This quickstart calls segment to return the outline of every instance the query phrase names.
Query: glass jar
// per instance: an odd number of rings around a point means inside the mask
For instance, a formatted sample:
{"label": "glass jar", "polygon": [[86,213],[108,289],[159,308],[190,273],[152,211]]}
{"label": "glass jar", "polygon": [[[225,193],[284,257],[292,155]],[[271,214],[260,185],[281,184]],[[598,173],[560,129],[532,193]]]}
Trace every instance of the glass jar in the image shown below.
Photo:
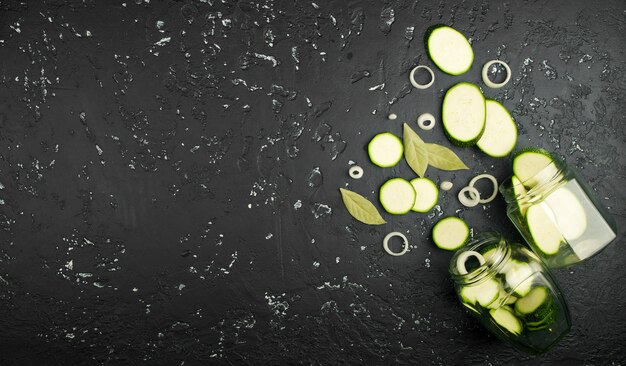
{"label": "glass jar", "polygon": [[520,244],[508,242],[499,233],[486,233],[477,236],[464,247],[455,253],[450,264],[449,271],[455,284],[455,290],[462,304],[492,333],[501,339],[528,353],[537,354],[543,353],[554,345],[569,331],[571,324],[569,311],[560,291],[547,268],[533,252]]}
{"label": "glass jar", "polygon": [[499,188],[507,203],[507,215],[532,249],[546,264],[550,268],[558,268],[572,265],[587,259],[596,254],[617,238],[617,231],[615,221],[602,207],[590,189],[577,173],[563,162],[553,157],[553,161],[531,178],[521,182],[514,176],[504,181]]}

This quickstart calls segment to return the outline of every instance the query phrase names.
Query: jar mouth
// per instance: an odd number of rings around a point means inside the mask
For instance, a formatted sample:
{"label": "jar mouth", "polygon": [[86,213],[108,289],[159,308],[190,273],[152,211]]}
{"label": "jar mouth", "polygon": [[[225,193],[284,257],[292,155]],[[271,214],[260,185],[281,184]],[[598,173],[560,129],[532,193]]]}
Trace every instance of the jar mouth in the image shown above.
{"label": "jar mouth", "polygon": [[[496,274],[506,261],[511,254],[505,239],[500,233],[494,232],[486,232],[477,235],[464,247],[456,252],[450,261],[449,272],[453,280],[459,284],[471,284],[479,282],[483,279]],[[466,269],[466,259],[470,253],[473,257],[477,254],[482,260],[479,259],[479,266],[471,269]],[[487,258],[482,255],[490,252]]]}
{"label": "jar mouth", "polygon": [[533,176],[523,181],[518,181],[514,184],[514,175],[510,176],[501,183],[499,190],[507,203],[517,202],[530,204],[541,201],[542,199],[561,185],[565,183],[567,173],[564,163],[554,159],[552,162],[538,172]]}

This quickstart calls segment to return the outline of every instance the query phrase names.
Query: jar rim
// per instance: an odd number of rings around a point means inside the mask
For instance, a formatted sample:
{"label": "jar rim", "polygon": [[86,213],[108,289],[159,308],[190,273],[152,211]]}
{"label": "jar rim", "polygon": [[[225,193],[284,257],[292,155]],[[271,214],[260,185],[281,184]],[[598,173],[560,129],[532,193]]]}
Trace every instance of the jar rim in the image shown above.
{"label": "jar rim", "polygon": [[[499,190],[507,203],[517,202],[522,203],[528,203],[540,201],[546,196],[567,181],[571,174],[566,164],[555,157],[552,161],[533,176],[519,183],[524,188],[517,191],[513,185],[513,178],[516,175],[511,175],[500,184]],[[530,190],[525,187],[532,187]]]}
{"label": "jar rim", "polygon": [[[453,280],[457,283],[466,285],[476,283],[490,276],[494,276],[506,261],[510,254],[510,249],[504,236],[497,232],[491,231],[478,234],[468,242],[466,246],[456,252],[450,261],[449,272]],[[494,253],[478,267],[464,274],[459,271],[459,260],[463,259],[464,253],[471,252],[478,253],[491,246],[496,249]]]}

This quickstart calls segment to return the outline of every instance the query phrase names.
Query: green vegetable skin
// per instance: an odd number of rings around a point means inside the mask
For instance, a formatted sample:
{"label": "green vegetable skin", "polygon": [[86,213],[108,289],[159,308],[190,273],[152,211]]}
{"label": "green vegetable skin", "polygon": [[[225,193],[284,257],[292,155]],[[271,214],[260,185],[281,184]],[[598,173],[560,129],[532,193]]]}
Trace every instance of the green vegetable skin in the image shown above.
{"label": "green vegetable skin", "polygon": [[558,310],[553,299],[551,292],[543,286],[536,286],[527,295],[517,301],[514,307],[516,312],[523,320],[529,330],[539,330],[547,327],[554,322],[557,316]]}
{"label": "green vegetable skin", "polygon": [[514,291],[515,294],[519,296],[525,296],[531,290],[533,273],[535,272],[529,264],[515,260],[511,260],[511,262],[507,264],[503,271],[506,283],[509,288]]}
{"label": "green vegetable skin", "polygon": [[386,168],[395,166],[401,159],[404,151],[402,141],[396,136],[388,132],[384,132],[374,136],[368,145],[368,154],[372,163],[380,167]]}
{"label": "green vegetable skin", "polygon": [[438,200],[438,189],[434,182],[427,178],[416,178],[410,181],[416,193],[416,197],[414,205],[412,209],[413,211],[422,213],[430,211],[436,204]]}
{"label": "green vegetable skin", "polygon": [[486,99],[486,118],[484,132],[476,144],[483,152],[492,157],[503,157],[509,154],[515,146],[518,134],[516,125],[510,114],[504,106],[495,100]]}
{"label": "green vegetable skin", "polygon": [[380,189],[379,196],[381,204],[385,210],[389,213],[398,215],[408,213],[413,207],[415,203],[416,195],[415,191],[411,183],[401,178],[393,178],[383,184]]}
{"label": "green vegetable skin", "polygon": [[463,147],[473,146],[481,137],[485,129],[486,111],[485,99],[481,91],[476,85],[465,82],[460,82],[452,87],[447,91],[442,104],[442,124],[446,135],[453,144]]}
{"label": "green vegetable skin", "polygon": [[437,247],[446,250],[455,250],[463,246],[469,239],[470,232],[466,223],[458,217],[446,217],[437,222],[432,229],[432,238]]}
{"label": "green vegetable skin", "polygon": [[425,38],[425,45],[430,58],[437,66],[441,70],[451,75],[459,75],[465,73],[470,69],[474,59],[474,54],[471,46],[466,37],[455,29],[441,24],[432,26],[426,31]]}
{"label": "green vegetable skin", "polygon": [[537,148],[526,148],[515,153],[513,160],[513,174],[529,189],[539,182],[535,176],[554,161],[554,160],[551,154],[545,150]]}
{"label": "green vegetable skin", "polygon": [[485,279],[474,284],[463,286],[459,293],[462,300],[469,304],[478,304],[484,307],[488,306],[498,299],[500,291],[500,287],[497,281],[493,279]]}
{"label": "green vegetable skin", "polygon": [[490,310],[490,314],[497,325],[498,325],[506,331],[515,335],[519,335],[522,331],[522,326],[521,322],[517,319],[509,307],[504,306],[499,308]]}

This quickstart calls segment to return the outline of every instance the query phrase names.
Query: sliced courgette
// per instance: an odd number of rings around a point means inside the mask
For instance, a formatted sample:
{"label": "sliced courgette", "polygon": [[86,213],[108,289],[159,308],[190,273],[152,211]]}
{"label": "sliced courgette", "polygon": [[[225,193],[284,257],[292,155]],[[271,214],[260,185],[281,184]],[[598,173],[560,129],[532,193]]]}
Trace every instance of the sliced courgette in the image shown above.
{"label": "sliced courgette", "polygon": [[520,296],[526,296],[531,289],[532,283],[531,277],[535,271],[533,269],[529,264],[515,260],[513,260],[506,266],[506,270],[504,273],[507,286],[514,291],[514,293]]}
{"label": "sliced courgette", "polygon": [[466,223],[458,217],[446,217],[437,222],[432,229],[432,239],[438,248],[446,250],[456,250],[466,244],[469,239],[470,231]]}
{"label": "sliced courgette", "polygon": [[507,305],[514,304],[517,300],[518,298],[507,291],[501,286],[499,286],[499,291],[498,298],[488,306],[486,307],[490,308],[495,309],[503,305]]}
{"label": "sliced courgette", "polygon": [[401,159],[403,155],[404,149],[402,141],[396,136],[389,132],[385,132],[374,136],[368,145],[368,152],[371,162],[378,166],[385,168],[395,166]]}
{"label": "sliced courgette", "polygon": [[379,193],[379,199],[383,207],[388,213],[395,214],[404,214],[409,212],[413,208],[416,198],[416,194],[411,183],[401,178],[393,178],[384,183],[381,187]]}
{"label": "sliced courgette", "polygon": [[507,307],[502,307],[490,310],[490,316],[494,319],[495,323],[505,330],[513,334],[517,335],[522,332],[522,326],[521,322],[517,319],[511,310]]}
{"label": "sliced courgette", "polygon": [[507,155],[512,151],[516,144],[518,134],[517,127],[508,110],[501,104],[494,100],[486,99],[486,116],[484,132],[476,144],[483,152],[492,157],[503,157]]}
{"label": "sliced courgette", "polygon": [[480,139],[485,127],[485,120],[486,114],[485,99],[481,91],[476,85],[465,82],[460,82],[452,87],[447,91],[442,104],[442,122],[446,135],[451,142],[462,147],[474,145]]}
{"label": "sliced courgette", "polygon": [[462,301],[469,304],[478,304],[484,307],[488,306],[498,299],[500,287],[497,281],[491,278],[487,278],[475,284],[464,286],[459,292]]}
{"label": "sliced courgette", "polygon": [[529,330],[537,330],[545,328],[555,321],[558,310],[548,289],[542,286],[537,286],[530,291],[527,295],[517,301],[514,306],[516,313],[520,315]]}
{"label": "sliced courgette", "polygon": [[489,249],[484,251],[482,254],[482,255],[486,262],[490,262],[490,261],[492,257],[495,253],[497,251],[497,247],[493,247]]}
{"label": "sliced courgette", "polygon": [[546,302],[551,298],[550,294],[546,288],[542,286],[537,286],[530,290],[525,296],[521,298],[516,302],[515,307],[516,312],[524,316],[535,312]]}
{"label": "sliced courgette", "polygon": [[538,249],[546,255],[553,255],[557,253],[564,240],[563,236],[559,228],[555,223],[550,209],[545,202],[540,202],[529,207],[526,212],[526,221],[528,229],[533,241]]}
{"label": "sliced courgette", "polygon": [[527,190],[517,176],[513,176],[511,179],[511,183],[514,195],[515,195],[517,208],[523,218],[526,216],[526,212],[530,204],[526,202],[519,200],[527,194]]}
{"label": "sliced courgette", "polygon": [[474,55],[472,48],[467,38],[457,30],[448,26],[442,25],[436,25],[429,28],[426,33],[425,38],[426,48],[431,59],[443,72],[453,75],[459,75],[468,71],[473,63]]}
{"label": "sliced courgette", "polygon": [[[543,149],[532,148],[522,150],[516,154],[513,160],[513,174],[518,177],[521,182],[529,189],[542,182],[545,178],[550,179],[550,174],[555,172],[542,171],[551,164],[554,160],[551,154]],[[536,176],[541,172],[542,172],[541,176]]]}
{"label": "sliced courgette", "polygon": [[548,208],[552,210],[556,225],[561,233],[564,239],[570,242],[581,237],[587,228],[587,219],[585,211],[581,203],[574,193],[568,188],[563,186],[557,189],[544,198],[544,202]]}
{"label": "sliced courgette", "polygon": [[438,200],[438,189],[435,183],[431,180],[427,178],[416,178],[410,181],[416,193],[416,199],[412,210],[418,212],[427,212],[431,210],[436,204]]}

